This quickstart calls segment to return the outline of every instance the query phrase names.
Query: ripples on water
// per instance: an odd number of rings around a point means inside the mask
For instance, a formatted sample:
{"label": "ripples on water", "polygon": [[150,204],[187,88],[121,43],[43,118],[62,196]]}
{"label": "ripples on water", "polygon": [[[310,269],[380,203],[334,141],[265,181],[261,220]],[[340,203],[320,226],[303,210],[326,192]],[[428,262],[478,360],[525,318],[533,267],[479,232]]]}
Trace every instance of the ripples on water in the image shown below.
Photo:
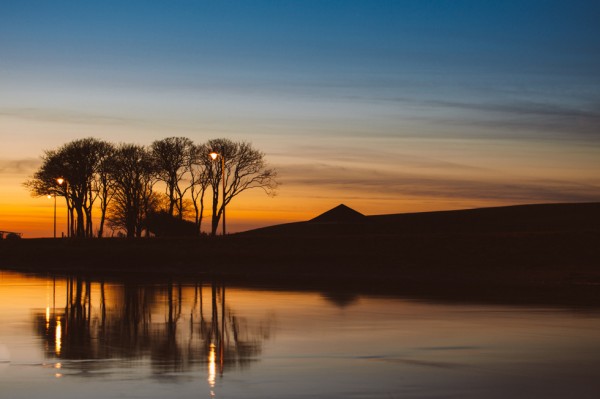
{"label": "ripples on water", "polygon": [[34,277],[0,271],[0,398],[162,398],[166,397],[193,398],[526,398],[600,397],[600,315],[593,310],[440,303],[405,298],[362,296],[352,292],[287,291],[276,287],[253,289],[205,281],[136,282],[91,280],[75,277]]}

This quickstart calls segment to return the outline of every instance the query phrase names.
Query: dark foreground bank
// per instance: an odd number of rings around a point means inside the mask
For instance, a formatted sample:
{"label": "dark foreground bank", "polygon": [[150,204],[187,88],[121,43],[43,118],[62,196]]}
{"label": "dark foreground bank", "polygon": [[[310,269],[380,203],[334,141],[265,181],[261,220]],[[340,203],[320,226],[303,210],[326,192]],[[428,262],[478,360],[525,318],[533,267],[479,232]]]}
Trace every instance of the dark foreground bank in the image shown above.
{"label": "dark foreground bank", "polygon": [[0,268],[26,272],[99,275],[129,275],[161,278],[165,276],[192,275],[260,284],[271,281],[299,288],[310,286],[359,288],[363,291],[450,296],[473,295],[506,301],[517,298],[547,302],[600,304],[600,204],[555,204],[416,214],[349,218],[346,210],[336,214],[339,218],[285,225],[224,237],[72,240],[64,239],[29,239],[0,241]]}
{"label": "dark foreground bank", "polygon": [[69,240],[36,239],[4,242],[0,248],[0,268],[40,273],[103,275],[137,275],[148,277],[187,275],[228,278],[239,281],[263,283],[273,281],[299,287],[312,285],[360,287],[364,290],[413,293],[426,292],[452,296],[467,292],[490,297],[535,296],[553,297],[560,301],[600,303],[600,237],[596,232],[565,233],[462,235],[365,236],[288,238],[271,236],[235,236],[211,239]]}

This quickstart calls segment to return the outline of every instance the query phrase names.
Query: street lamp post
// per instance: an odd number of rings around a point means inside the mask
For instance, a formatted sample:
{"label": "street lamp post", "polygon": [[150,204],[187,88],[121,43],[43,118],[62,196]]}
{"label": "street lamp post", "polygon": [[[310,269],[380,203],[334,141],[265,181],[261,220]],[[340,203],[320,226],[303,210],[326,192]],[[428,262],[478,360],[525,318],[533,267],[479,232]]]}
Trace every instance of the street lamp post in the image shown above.
{"label": "street lamp post", "polygon": [[56,238],[56,211],[57,207],[56,200],[56,193],[52,195],[48,195],[48,198],[50,198],[54,197],[54,211],[53,228],[53,237]]}
{"label": "street lamp post", "polygon": [[[62,178],[57,178],[56,181],[61,187],[64,182],[65,184],[65,196],[67,203],[67,237],[71,236],[70,235],[70,223],[68,200],[68,193],[67,195],[68,184],[65,179],[61,177]],[[55,219],[56,217],[56,197],[55,199]],[[55,231],[56,229],[56,219],[55,221]]]}
{"label": "street lamp post", "polygon": [[212,160],[216,160],[219,156],[221,160],[221,167],[222,165],[221,172],[222,185],[223,195],[223,215],[222,213],[223,219],[222,226],[223,232],[223,236],[227,235],[226,234],[226,215],[225,210],[226,212],[225,201],[225,184],[226,186],[225,177],[225,160],[223,154],[219,154],[215,152],[212,152],[209,154],[212,159]]}

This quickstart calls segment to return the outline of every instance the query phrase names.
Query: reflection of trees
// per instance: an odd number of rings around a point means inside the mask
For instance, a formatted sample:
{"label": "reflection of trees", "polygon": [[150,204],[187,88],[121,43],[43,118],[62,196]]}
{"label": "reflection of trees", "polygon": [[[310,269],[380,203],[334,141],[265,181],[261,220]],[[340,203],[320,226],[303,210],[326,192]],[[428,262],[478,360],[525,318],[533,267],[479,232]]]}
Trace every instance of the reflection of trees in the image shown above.
{"label": "reflection of trees", "polygon": [[103,282],[94,282],[82,277],[71,277],[66,280],[65,306],[58,308],[54,306],[34,315],[38,332],[43,339],[47,356],[73,360],[89,360],[84,367],[101,368],[103,363],[94,360],[118,359],[124,364],[123,360],[148,361],[155,372],[184,371],[207,366],[210,374],[212,368],[221,373],[227,369],[246,366],[261,353],[264,340],[269,338],[271,327],[269,320],[262,320],[258,326],[252,326],[226,304],[226,287],[213,281],[209,286],[198,283],[191,287],[171,282],[160,285],[145,285],[130,281],[117,286],[108,286]]}

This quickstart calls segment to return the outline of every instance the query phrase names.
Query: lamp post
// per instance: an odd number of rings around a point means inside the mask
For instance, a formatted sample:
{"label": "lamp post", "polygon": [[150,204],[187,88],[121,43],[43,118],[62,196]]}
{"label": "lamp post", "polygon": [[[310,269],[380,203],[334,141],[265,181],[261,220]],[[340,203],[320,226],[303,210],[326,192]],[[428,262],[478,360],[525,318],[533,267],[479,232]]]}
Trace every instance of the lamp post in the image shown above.
{"label": "lamp post", "polygon": [[222,185],[223,195],[223,223],[222,221],[223,236],[227,235],[226,234],[226,227],[225,204],[225,184],[226,186],[225,177],[225,160],[223,154],[219,154],[216,152],[212,152],[209,154],[212,159],[212,160],[216,160],[219,156],[221,160],[221,167],[222,165],[221,172]]}
{"label": "lamp post", "polygon": [[[68,184],[64,178],[60,177],[56,179],[56,181],[61,187],[64,182],[65,184],[65,198],[67,202],[67,237],[71,236],[70,235],[69,211],[68,200],[68,193],[67,195]],[[55,219],[56,217],[56,197],[55,199]],[[55,222],[55,231],[56,229],[56,220]]]}
{"label": "lamp post", "polygon": [[52,195],[50,195],[49,193],[48,198],[50,198],[54,197],[54,207],[53,232],[53,237],[56,238],[56,200],[56,193]]}

